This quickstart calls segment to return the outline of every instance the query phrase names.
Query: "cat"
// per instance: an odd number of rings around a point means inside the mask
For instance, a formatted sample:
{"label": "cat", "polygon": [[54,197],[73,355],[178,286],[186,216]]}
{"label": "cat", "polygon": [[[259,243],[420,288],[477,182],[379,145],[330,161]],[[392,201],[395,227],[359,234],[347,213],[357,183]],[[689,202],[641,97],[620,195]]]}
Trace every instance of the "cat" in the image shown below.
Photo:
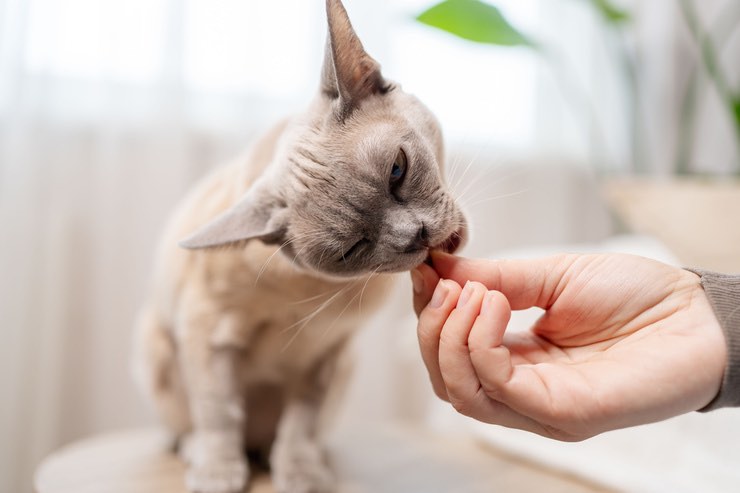
{"label": "cat", "polygon": [[152,292],[138,319],[135,359],[137,376],[166,426],[180,439],[180,448],[187,461],[186,483],[189,491],[201,493],[236,493],[244,490],[250,474],[246,449],[268,455],[273,485],[281,493],[334,491],[335,484],[317,436],[317,419],[336,361],[347,341],[366,315],[381,304],[396,272],[406,271],[425,261],[431,248],[454,252],[466,238],[466,219],[443,182],[443,141],[438,121],[420,101],[383,77],[378,63],[366,53],[340,0],[326,0],[328,35],[319,93],[304,112],[277,125],[256,142],[247,153],[209,175],[181,203],[164,234],[156,261]]}

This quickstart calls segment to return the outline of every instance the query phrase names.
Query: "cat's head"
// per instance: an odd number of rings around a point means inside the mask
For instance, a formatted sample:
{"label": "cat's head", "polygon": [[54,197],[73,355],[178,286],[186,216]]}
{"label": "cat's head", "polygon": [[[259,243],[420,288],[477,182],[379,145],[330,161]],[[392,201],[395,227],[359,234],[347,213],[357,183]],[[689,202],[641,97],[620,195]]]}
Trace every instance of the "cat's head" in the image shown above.
{"label": "cat's head", "polygon": [[329,33],[319,95],[306,113],[292,122],[281,139],[273,163],[235,206],[207,224],[181,243],[185,248],[203,248],[241,243],[254,238],[277,246],[299,266],[334,276],[351,277],[373,272],[395,272],[411,269],[425,260],[430,249],[436,248],[451,252],[456,250],[466,238],[466,222],[463,214],[445,186],[442,169],[444,154],[441,132],[437,120],[419,100],[382,76],[379,64],[366,53],[339,0],[326,0]]}

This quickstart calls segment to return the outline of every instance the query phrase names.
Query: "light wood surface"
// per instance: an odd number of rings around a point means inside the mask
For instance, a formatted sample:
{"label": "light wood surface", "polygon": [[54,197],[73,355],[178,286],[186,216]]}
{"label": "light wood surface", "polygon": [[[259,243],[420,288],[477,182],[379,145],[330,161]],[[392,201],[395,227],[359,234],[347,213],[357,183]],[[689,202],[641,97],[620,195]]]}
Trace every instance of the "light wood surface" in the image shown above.
{"label": "light wood surface", "polygon": [[[514,493],[607,493],[606,489],[549,471],[480,446],[472,440],[441,435],[424,429],[392,426],[345,434],[331,445],[333,461],[338,474],[338,493],[478,493],[491,492]],[[37,469],[35,480],[37,493],[188,493],[183,484],[184,467],[176,457],[168,452],[169,442],[158,430],[145,429],[119,432],[96,436],[66,446],[49,456]],[[268,476],[259,476],[252,481],[250,493],[273,493]]]}

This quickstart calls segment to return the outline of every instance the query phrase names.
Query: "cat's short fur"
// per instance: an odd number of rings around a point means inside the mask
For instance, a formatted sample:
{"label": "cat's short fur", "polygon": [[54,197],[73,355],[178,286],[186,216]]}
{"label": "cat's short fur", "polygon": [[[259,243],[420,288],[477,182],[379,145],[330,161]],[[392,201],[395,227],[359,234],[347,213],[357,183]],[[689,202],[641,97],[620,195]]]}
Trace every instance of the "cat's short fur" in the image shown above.
{"label": "cat's short fur", "polygon": [[437,120],[419,101],[382,77],[378,63],[366,54],[339,0],[327,0],[329,35],[319,95],[305,112],[273,128],[245,155],[207,177],[182,203],[164,236],[158,256],[152,295],[141,313],[137,333],[137,374],[167,426],[179,437],[188,460],[187,485],[193,492],[232,493],[242,491],[249,476],[245,449],[269,451],[272,479],[281,493],[333,491],[333,480],[316,439],[316,419],[338,353],[362,318],[382,301],[392,277],[379,274],[407,270],[424,261],[430,248],[455,249],[464,236],[465,220],[442,180],[443,145]]}

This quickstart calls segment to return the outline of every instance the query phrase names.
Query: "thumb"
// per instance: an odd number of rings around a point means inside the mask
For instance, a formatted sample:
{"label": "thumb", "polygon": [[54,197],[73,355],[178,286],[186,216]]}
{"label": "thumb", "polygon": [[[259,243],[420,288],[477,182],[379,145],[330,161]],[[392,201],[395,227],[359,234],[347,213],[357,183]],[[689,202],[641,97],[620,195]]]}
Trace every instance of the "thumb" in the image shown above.
{"label": "thumb", "polygon": [[468,281],[476,281],[485,285],[487,289],[501,292],[508,300],[513,310],[520,310],[536,306],[546,309],[552,305],[559,294],[559,290],[562,286],[561,281],[577,256],[573,255],[561,255],[529,260],[494,260],[466,259],[433,250],[431,256],[434,268],[438,276],[455,281],[462,286]]}

